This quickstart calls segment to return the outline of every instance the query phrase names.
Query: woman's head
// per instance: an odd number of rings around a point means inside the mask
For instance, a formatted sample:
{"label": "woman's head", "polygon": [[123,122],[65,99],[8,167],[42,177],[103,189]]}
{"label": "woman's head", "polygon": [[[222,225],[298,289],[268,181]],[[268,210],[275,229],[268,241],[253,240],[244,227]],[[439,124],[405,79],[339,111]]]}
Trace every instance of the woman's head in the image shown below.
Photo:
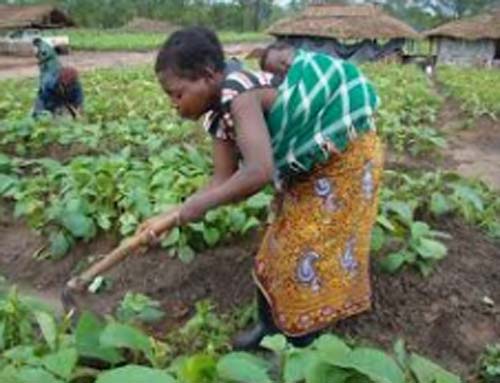
{"label": "woman's head", "polygon": [[214,103],[218,100],[219,84],[223,76],[224,66],[224,55],[222,46],[215,33],[208,29],[201,27],[189,27],[173,33],[162,46],[156,58],[155,71],[163,88],[182,117],[193,119],[197,119],[212,107]]}

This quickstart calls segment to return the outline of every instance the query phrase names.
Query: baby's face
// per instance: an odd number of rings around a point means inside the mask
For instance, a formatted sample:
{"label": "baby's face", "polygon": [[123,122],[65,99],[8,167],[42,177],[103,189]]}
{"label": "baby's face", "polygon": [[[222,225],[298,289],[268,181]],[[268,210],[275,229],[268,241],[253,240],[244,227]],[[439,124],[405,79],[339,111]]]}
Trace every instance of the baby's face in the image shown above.
{"label": "baby's face", "polygon": [[264,64],[262,70],[272,73],[278,76],[284,77],[286,74],[290,65],[290,59],[292,55],[292,50],[269,50],[268,54]]}

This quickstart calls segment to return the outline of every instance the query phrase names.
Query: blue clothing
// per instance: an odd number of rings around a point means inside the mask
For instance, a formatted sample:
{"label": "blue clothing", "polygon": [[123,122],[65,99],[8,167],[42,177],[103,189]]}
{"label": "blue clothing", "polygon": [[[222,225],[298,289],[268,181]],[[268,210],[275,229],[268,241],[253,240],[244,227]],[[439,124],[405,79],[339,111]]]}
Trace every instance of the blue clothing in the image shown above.
{"label": "blue clothing", "polygon": [[58,74],[50,74],[44,78],[42,83],[39,88],[34,110],[34,116],[38,115],[45,111],[55,114],[59,112],[64,111],[70,106],[75,109],[80,108],[83,104],[84,99],[83,90],[80,81],[77,80],[68,85],[64,86],[60,83]]}

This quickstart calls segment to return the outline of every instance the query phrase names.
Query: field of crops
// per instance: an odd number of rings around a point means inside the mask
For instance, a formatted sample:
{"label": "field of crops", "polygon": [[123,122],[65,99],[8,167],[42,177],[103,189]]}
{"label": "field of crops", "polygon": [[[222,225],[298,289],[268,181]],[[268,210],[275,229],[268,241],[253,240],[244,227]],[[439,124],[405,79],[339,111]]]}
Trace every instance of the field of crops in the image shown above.
{"label": "field of crops", "polygon": [[[44,119],[34,121],[28,117],[37,85],[31,80],[1,82],[0,103],[0,198],[6,212],[15,220],[21,220],[47,239],[46,245],[33,255],[38,259],[60,262],[83,242],[90,242],[106,232],[122,238],[134,232],[141,220],[180,202],[207,181],[211,168],[209,141],[196,124],[183,122],[175,115],[148,68],[139,68],[119,71],[101,70],[82,75],[86,94],[85,115],[80,121]],[[115,383],[126,381],[141,383],[262,382],[374,382],[395,383],[460,382],[459,378],[414,352],[407,351],[404,342],[393,339],[394,349],[389,353],[364,345],[362,339],[353,341],[326,334],[305,350],[294,349],[281,335],[266,339],[264,347],[272,352],[273,357],[229,352],[227,339],[254,312],[252,307],[242,307],[235,313],[219,315],[208,302],[197,305],[196,315],[180,329],[155,339],[136,326],[161,319],[163,314],[157,302],[134,291],[124,297],[114,317],[104,321],[90,314],[85,314],[71,332],[69,320],[57,320],[42,306],[5,287],[0,294],[0,382],[42,383],[80,382]],[[447,255],[450,234],[438,229],[437,222],[454,218],[475,226],[491,238],[500,238],[500,196],[482,183],[462,178],[444,170],[407,169],[395,167],[386,170],[379,215],[373,234],[372,251],[376,263],[387,275],[417,271],[422,279],[432,274],[436,267]],[[391,152],[417,161],[423,156],[433,155],[446,145],[446,138],[434,125],[443,100],[433,92],[427,79],[417,68],[392,65],[369,65],[364,68],[378,87],[383,102],[377,124]],[[222,208],[208,214],[203,221],[171,232],[161,243],[166,253],[187,263],[197,262],[196,254],[230,239],[244,236],[265,221],[272,196],[269,189],[238,205]],[[492,345],[484,354],[480,368],[482,373],[499,365],[500,351]],[[452,93],[464,93],[454,87],[467,81],[447,70],[441,75]],[[481,104],[490,110],[499,106],[488,102],[496,96],[481,94]],[[98,365],[84,363],[90,359],[99,361]],[[100,288],[101,279],[94,284],[95,291]],[[107,43],[97,38],[102,49]]]}
{"label": "field of crops", "polygon": [[[145,51],[157,49],[166,39],[166,34],[155,32],[128,32],[120,29],[103,31],[96,29],[66,29],[61,30],[46,32],[48,34],[63,34],[69,36],[71,48],[76,50],[99,51]],[[226,32],[223,31],[218,34],[223,44],[260,42],[270,40],[270,36],[260,32],[248,32],[244,33]]]}
{"label": "field of crops", "polygon": [[453,97],[460,101],[464,110],[476,117],[483,115],[489,116],[497,120],[500,116],[500,87],[498,86],[500,79],[500,72],[495,69],[488,70],[482,69],[458,69],[450,66],[441,68],[438,72],[438,79],[445,87],[447,92]]}

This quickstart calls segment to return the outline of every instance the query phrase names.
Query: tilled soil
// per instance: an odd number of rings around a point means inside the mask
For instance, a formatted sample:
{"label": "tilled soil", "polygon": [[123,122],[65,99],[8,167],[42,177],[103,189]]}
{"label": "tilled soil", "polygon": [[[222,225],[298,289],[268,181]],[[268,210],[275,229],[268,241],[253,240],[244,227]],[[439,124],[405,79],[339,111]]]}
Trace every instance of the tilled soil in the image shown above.
{"label": "tilled soil", "polygon": [[[438,229],[448,232],[452,237],[447,243],[449,250],[447,258],[440,262],[430,277],[425,278],[410,269],[393,276],[381,273],[374,262],[373,273],[374,301],[372,311],[334,325],[333,331],[389,348],[398,337],[403,338],[411,349],[434,359],[451,370],[466,376],[471,374],[479,355],[488,344],[500,341],[500,244],[491,240],[478,230],[454,219],[438,223]],[[85,308],[101,313],[111,313],[127,291],[142,292],[160,301],[167,315],[166,326],[182,323],[193,312],[194,304],[201,299],[210,299],[224,312],[253,300],[255,288],[250,275],[252,259],[257,250],[261,234],[255,233],[244,239],[230,242],[198,255],[193,264],[187,265],[169,257],[162,249],[153,249],[144,255],[131,257],[109,274],[113,282],[111,289],[97,295],[87,295],[81,302]],[[21,223],[13,224],[4,221],[0,226],[0,273],[12,281],[38,291],[42,298],[54,302],[68,278],[88,255],[104,253],[112,249],[116,242],[113,238],[103,237],[88,244],[80,244],[64,259],[57,261],[35,261],[32,256],[44,242]]]}

